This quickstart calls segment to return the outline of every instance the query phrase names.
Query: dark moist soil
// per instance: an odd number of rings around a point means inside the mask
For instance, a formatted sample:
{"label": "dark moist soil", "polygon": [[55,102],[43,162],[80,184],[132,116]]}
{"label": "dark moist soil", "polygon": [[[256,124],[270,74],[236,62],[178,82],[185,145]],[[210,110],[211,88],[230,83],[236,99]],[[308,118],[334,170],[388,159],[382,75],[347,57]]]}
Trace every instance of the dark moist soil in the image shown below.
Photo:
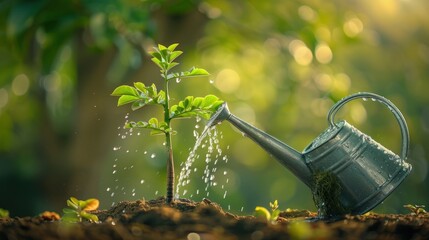
{"label": "dark moist soil", "polygon": [[425,213],[416,215],[382,214],[371,213],[357,216],[345,216],[342,220],[328,222],[324,221],[307,221],[314,218],[317,214],[304,210],[295,210],[283,212],[275,223],[270,223],[263,219],[250,216],[239,216],[226,212],[217,204],[205,199],[200,202],[195,202],[185,199],[179,199],[167,206],[163,197],[155,200],[147,201],[142,200],[121,202],[108,210],[100,210],[92,212],[99,217],[101,223],[92,223],[88,222],[69,224],[56,220],[52,221],[40,217],[6,218],[0,218],[0,239],[145,239],[185,239],[189,240],[240,239],[258,240],[267,239],[429,239],[429,214]]}

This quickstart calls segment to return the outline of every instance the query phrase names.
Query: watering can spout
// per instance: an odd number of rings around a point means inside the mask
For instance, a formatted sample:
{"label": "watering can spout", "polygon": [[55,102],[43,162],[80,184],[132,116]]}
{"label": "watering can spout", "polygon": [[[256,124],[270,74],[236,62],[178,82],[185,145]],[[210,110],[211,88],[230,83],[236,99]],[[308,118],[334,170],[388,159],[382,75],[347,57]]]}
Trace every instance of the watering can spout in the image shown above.
{"label": "watering can spout", "polygon": [[305,163],[302,154],[274,137],[253,126],[238,118],[230,112],[225,101],[219,108],[216,113],[212,116],[207,124],[207,127],[212,127],[226,120],[236,127],[248,137],[260,146],[294,174],[307,185],[311,186],[312,173]]}

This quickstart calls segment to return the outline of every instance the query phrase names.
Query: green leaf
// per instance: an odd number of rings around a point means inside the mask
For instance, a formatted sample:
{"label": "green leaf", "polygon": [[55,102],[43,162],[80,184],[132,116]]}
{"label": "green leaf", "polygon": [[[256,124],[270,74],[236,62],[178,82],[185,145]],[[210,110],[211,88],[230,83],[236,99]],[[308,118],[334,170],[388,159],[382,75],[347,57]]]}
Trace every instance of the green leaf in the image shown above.
{"label": "green leaf", "polygon": [[144,83],[140,82],[134,82],[134,87],[141,92],[146,92],[146,87]]}
{"label": "green leaf", "polygon": [[68,208],[64,208],[62,209],[63,213],[68,214],[76,213],[76,210],[75,210]]}
{"label": "green leaf", "polygon": [[9,216],[9,211],[5,209],[1,208],[0,209],[0,218],[8,218]]}
{"label": "green leaf", "polygon": [[146,89],[148,92],[149,97],[154,98],[157,96],[157,89],[155,84],[153,84],[149,87],[146,87]]}
{"label": "green leaf", "polygon": [[68,200],[67,201],[67,206],[68,206],[74,209],[78,209],[79,205],[78,204],[78,200],[76,198],[72,197]]}
{"label": "green leaf", "polygon": [[206,75],[210,75],[205,69],[199,68],[193,68],[190,73],[189,76],[195,76]]}
{"label": "green leaf", "polygon": [[159,59],[154,57],[155,58],[151,58],[151,59],[159,68],[163,69],[163,67],[160,60]]}
{"label": "green leaf", "polygon": [[124,95],[137,96],[139,95],[138,91],[134,88],[130,86],[126,85],[121,85],[114,90],[111,95],[114,96],[120,96]]}
{"label": "green leaf", "polygon": [[174,62],[172,62],[168,64],[167,70],[169,70],[178,65],[180,63]]}
{"label": "green leaf", "polygon": [[76,223],[81,221],[81,220],[77,212],[69,212],[71,213],[66,213],[62,216],[61,220],[64,222],[71,223]]}
{"label": "green leaf", "polygon": [[140,98],[136,96],[126,95],[122,95],[118,100],[117,106],[121,106],[135,101],[140,99]]}
{"label": "green leaf", "polygon": [[79,200],[78,206],[79,204],[79,209],[84,209],[86,205],[86,202],[81,200]]}
{"label": "green leaf", "polygon": [[278,219],[276,218],[278,218],[281,211],[279,209],[275,209],[277,210],[272,211],[271,216],[271,220],[274,221]]}
{"label": "green leaf", "polygon": [[158,120],[157,118],[151,118],[150,120],[149,118],[148,124],[153,128],[158,128],[159,125]]}
{"label": "green leaf", "polygon": [[159,44],[158,45],[158,50],[160,51],[167,50],[167,47],[163,46],[165,45]]}
{"label": "green leaf", "polygon": [[131,106],[131,109],[134,111],[139,109],[147,105],[147,102],[144,100],[136,100],[138,101],[134,101]]}
{"label": "green leaf", "polygon": [[211,106],[219,100],[215,95],[209,95],[205,96],[202,103],[202,107],[207,108]]}
{"label": "green leaf", "polygon": [[99,220],[97,216],[93,214],[88,213],[85,211],[81,211],[80,214],[83,218],[89,220],[91,222],[98,222]]}
{"label": "green leaf", "polygon": [[192,96],[187,97],[176,105],[171,106],[170,111],[170,119],[177,118],[191,117],[195,116],[199,116],[205,119],[209,119],[210,117],[217,109],[223,102],[222,100],[213,95],[208,95],[204,98],[200,97],[195,98]]}
{"label": "green leaf", "polygon": [[198,97],[194,98],[194,99],[192,103],[193,106],[197,108],[201,106],[203,102],[203,98],[201,97]]}
{"label": "green leaf", "polygon": [[170,61],[173,61],[183,53],[182,51],[173,51],[175,52],[171,52],[170,57]]}
{"label": "green leaf", "polygon": [[166,93],[163,90],[159,91],[159,92],[156,98],[155,97],[155,102],[159,104],[164,105],[165,103],[166,97]]}
{"label": "green leaf", "polygon": [[169,51],[173,52],[175,49],[179,44],[180,43],[173,43],[175,44],[171,44],[168,48]]}
{"label": "green leaf", "polygon": [[165,122],[159,122],[158,119],[154,118],[152,118],[147,122],[141,121],[137,122],[133,122],[127,123],[125,127],[128,128],[143,128],[152,130],[150,134],[152,135],[163,134],[167,133],[172,131],[170,127],[169,129],[167,125]]}
{"label": "green leaf", "polygon": [[255,208],[255,214],[253,214],[257,217],[262,217],[266,219],[268,221],[270,221],[271,217],[271,216],[270,212],[264,207],[258,206]]}

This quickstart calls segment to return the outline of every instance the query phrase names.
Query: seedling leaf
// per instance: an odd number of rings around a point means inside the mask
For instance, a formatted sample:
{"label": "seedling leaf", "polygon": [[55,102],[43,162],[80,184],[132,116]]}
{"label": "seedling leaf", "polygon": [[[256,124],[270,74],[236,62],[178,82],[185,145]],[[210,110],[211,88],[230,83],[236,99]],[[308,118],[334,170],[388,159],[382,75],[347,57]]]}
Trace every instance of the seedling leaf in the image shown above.
{"label": "seedling leaf", "polygon": [[127,95],[123,95],[119,97],[118,101],[117,106],[121,106],[126,104],[131,103],[137,100],[139,100],[139,97],[135,96]]}
{"label": "seedling leaf", "polygon": [[177,43],[173,43],[175,44],[171,44],[168,48],[169,51],[173,52],[175,49],[179,44]]}
{"label": "seedling leaf", "polygon": [[268,222],[271,218],[271,215],[269,211],[264,207],[257,206],[255,209],[255,216],[257,216],[264,217]]}
{"label": "seedling leaf", "polygon": [[173,51],[170,56],[170,61],[173,61],[183,53],[182,51]]}
{"label": "seedling leaf", "polygon": [[130,95],[131,96],[138,96],[138,91],[137,93],[136,89],[130,86],[125,85],[121,85],[114,90],[111,95],[114,96]]}
{"label": "seedling leaf", "polygon": [[98,222],[99,220],[97,216],[93,214],[88,213],[84,211],[81,211],[80,213],[81,217],[83,217],[85,219],[89,220],[91,222]]}
{"label": "seedling leaf", "polygon": [[199,68],[193,68],[189,74],[189,76],[203,76],[210,75],[205,69]]}
{"label": "seedling leaf", "polygon": [[96,199],[93,198],[89,199],[85,201],[85,206],[84,204],[83,210],[88,211],[90,211],[98,209],[99,205],[99,200],[97,199]]}
{"label": "seedling leaf", "polygon": [[9,211],[5,209],[0,208],[0,218],[8,218],[9,216]]}
{"label": "seedling leaf", "polygon": [[71,207],[69,208],[64,208],[63,211],[64,214],[62,218],[62,221],[70,223],[81,222],[82,218],[87,220],[91,222],[98,222],[98,218],[96,215],[86,212],[89,211],[95,210],[98,208],[99,204],[99,200],[94,198],[93,198],[86,200],[79,200],[73,197],[71,197],[71,198],[67,200],[67,206]]}

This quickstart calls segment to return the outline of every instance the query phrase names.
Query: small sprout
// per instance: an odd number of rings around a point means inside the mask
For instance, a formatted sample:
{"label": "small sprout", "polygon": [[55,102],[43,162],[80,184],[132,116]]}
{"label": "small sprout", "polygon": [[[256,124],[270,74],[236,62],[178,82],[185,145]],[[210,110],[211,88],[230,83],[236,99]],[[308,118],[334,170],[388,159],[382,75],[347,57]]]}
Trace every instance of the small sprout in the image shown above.
{"label": "small sprout", "polygon": [[44,212],[39,215],[43,220],[48,221],[56,221],[61,219],[59,218],[61,218],[59,214],[55,212],[46,211]]}
{"label": "small sprout", "polygon": [[406,204],[408,205],[404,205],[403,207],[408,209],[410,211],[412,215],[417,215],[426,213],[425,206],[426,205],[418,205]]}
{"label": "small sprout", "polygon": [[67,206],[70,208],[64,208],[63,210],[64,214],[62,218],[63,222],[73,223],[80,222],[84,219],[90,222],[99,222],[98,217],[93,214],[87,212],[89,211],[96,210],[99,206],[99,200],[97,199],[92,198],[87,200],[79,200],[73,197],[72,197],[68,200],[67,201]]}
{"label": "small sprout", "polygon": [[0,208],[0,218],[8,218],[9,216],[9,211],[5,209]]}
{"label": "small sprout", "polygon": [[258,205],[255,209],[255,213],[254,215],[258,217],[258,216],[266,218],[266,220],[272,223],[275,223],[280,213],[280,211],[278,208],[278,201],[276,200],[272,203],[270,202],[269,204],[271,209],[271,213],[267,208],[259,206]]}

